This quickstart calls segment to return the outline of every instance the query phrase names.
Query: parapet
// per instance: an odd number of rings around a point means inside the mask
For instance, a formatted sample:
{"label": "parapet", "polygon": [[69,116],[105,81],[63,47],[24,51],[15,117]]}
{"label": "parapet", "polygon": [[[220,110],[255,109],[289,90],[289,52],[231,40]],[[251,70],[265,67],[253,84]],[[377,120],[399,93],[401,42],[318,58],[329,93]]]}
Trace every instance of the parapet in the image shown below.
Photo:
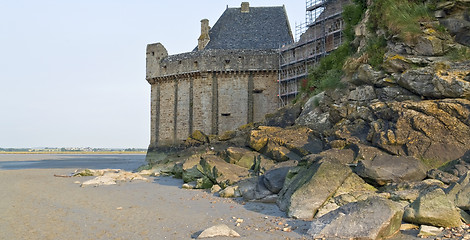
{"label": "parapet", "polygon": [[153,74],[147,76],[147,80],[150,82],[154,82],[155,80],[168,78],[183,75],[207,72],[226,72],[249,71],[273,71],[278,69],[279,61],[277,50],[236,50],[214,49],[190,52],[169,56],[161,59],[158,65],[156,64],[152,66],[159,69],[147,69],[147,72]]}

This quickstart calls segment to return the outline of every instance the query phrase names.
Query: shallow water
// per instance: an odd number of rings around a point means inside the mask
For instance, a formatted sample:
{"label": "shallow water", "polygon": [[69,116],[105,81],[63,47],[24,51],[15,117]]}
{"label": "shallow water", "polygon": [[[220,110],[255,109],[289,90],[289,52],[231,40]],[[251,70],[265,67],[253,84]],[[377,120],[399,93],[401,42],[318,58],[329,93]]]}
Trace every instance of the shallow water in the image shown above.
{"label": "shallow water", "polygon": [[108,155],[102,154],[91,155],[91,154],[84,155],[78,154],[74,155],[56,154],[0,154],[0,170],[10,170],[33,169],[54,169],[77,168],[104,169],[108,168],[117,169],[121,169],[129,171],[134,170],[145,163],[145,154],[112,154]]}

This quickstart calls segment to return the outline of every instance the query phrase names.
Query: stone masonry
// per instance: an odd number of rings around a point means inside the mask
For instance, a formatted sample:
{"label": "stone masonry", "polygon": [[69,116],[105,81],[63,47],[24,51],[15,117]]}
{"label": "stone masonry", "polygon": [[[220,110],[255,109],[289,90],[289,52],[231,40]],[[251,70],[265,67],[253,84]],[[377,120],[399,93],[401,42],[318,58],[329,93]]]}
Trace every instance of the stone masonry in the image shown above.
{"label": "stone masonry", "polygon": [[242,3],[242,8],[228,8],[211,30],[207,19],[201,20],[201,34],[198,40],[198,45],[194,51],[170,56],[164,46],[160,43],[151,44],[147,45],[146,60],[147,68],[146,79],[151,85],[151,140],[148,152],[155,151],[162,147],[180,146],[194,130],[199,130],[207,134],[220,134],[224,132],[254,121],[261,121],[265,114],[275,111],[278,105],[277,100],[278,85],[277,85],[279,58],[276,41],[284,42],[292,37],[284,7],[267,7],[253,8],[247,3]]}

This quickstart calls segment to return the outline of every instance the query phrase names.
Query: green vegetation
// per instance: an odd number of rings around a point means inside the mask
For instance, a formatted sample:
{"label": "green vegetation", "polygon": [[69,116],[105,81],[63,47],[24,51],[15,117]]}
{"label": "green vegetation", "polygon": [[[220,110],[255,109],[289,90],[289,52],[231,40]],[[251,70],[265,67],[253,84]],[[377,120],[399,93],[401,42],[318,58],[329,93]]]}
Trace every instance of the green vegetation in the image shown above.
{"label": "green vegetation", "polygon": [[369,26],[371,32],[375,32],[378,29],[386,29],[389,35],[396,35],[405,41],[414,41],[421,32],[420,21],[428,21],[432,20],[429,9],[423,1],[409,0],[376,0],[372,6],[371,6]]}
{"label": "green vegetation", "polygon": [[365,51],[367,53],[368,57],[368,63],[373,67],[376,69],[380,69],[383,63],[383,60],[386,49],[386,39],[382,36],[374,36],[370,38],[369,37]]}
{"label": "green vegetation", "polygon": [[356,4],[352,4],[344,7],[343,12],[343,18],[345,23],[344,34],[347,41],[350,42],[354,40],[354,28],[362,19],[367,7],[367,1],[365,0],[357,0],[353,2]]}
{"label": "green vegetation", "polygon": [[303,93],[316,94],[325,90],[340,88],[344,85],[340,81],[343,74],[343,66],[348,57],[356,50],[351,47],[350,43],[354,38],[354,26],[360,22],[366,9],[366,0],[354,0],[355,4],[346,6],[343,12],[343,17],[346,24],[345,31],[345,41],[342,45],[325,57],[321,59],[316,67],[310,70],[308,81],[302,83],[301,90]]}
{"label": "green vegetation", "polygon": [[463,61],[470,60],[470,48],[466,47],[461,47],[460,49],[458,48],[454,48],[449,51],[446,56],[451,60],[456,61]]}

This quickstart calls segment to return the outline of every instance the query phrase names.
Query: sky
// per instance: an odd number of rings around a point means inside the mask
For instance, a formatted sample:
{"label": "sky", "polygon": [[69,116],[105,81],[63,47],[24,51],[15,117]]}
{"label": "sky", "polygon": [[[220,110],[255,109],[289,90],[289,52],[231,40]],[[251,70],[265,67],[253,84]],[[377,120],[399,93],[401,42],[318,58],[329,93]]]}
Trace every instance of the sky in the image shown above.
{"label": "sky", "polygon": [[[187,52],[195,48],[200,32],[200,19],[208,18],[212,27],[227,7],[239,7],[242,1],[201,0],[197,1],[125,0],[16,0],[8,1],[0,1],[0,148],[37,147],[61,147],[146,148],[150,140],[150,86],[145,79],[145,50],[147,44],[161,42],[171,54]],[[285,5],[294,35],[295,24],[305,20],[305,0],[251,0],[250,7]]]}

